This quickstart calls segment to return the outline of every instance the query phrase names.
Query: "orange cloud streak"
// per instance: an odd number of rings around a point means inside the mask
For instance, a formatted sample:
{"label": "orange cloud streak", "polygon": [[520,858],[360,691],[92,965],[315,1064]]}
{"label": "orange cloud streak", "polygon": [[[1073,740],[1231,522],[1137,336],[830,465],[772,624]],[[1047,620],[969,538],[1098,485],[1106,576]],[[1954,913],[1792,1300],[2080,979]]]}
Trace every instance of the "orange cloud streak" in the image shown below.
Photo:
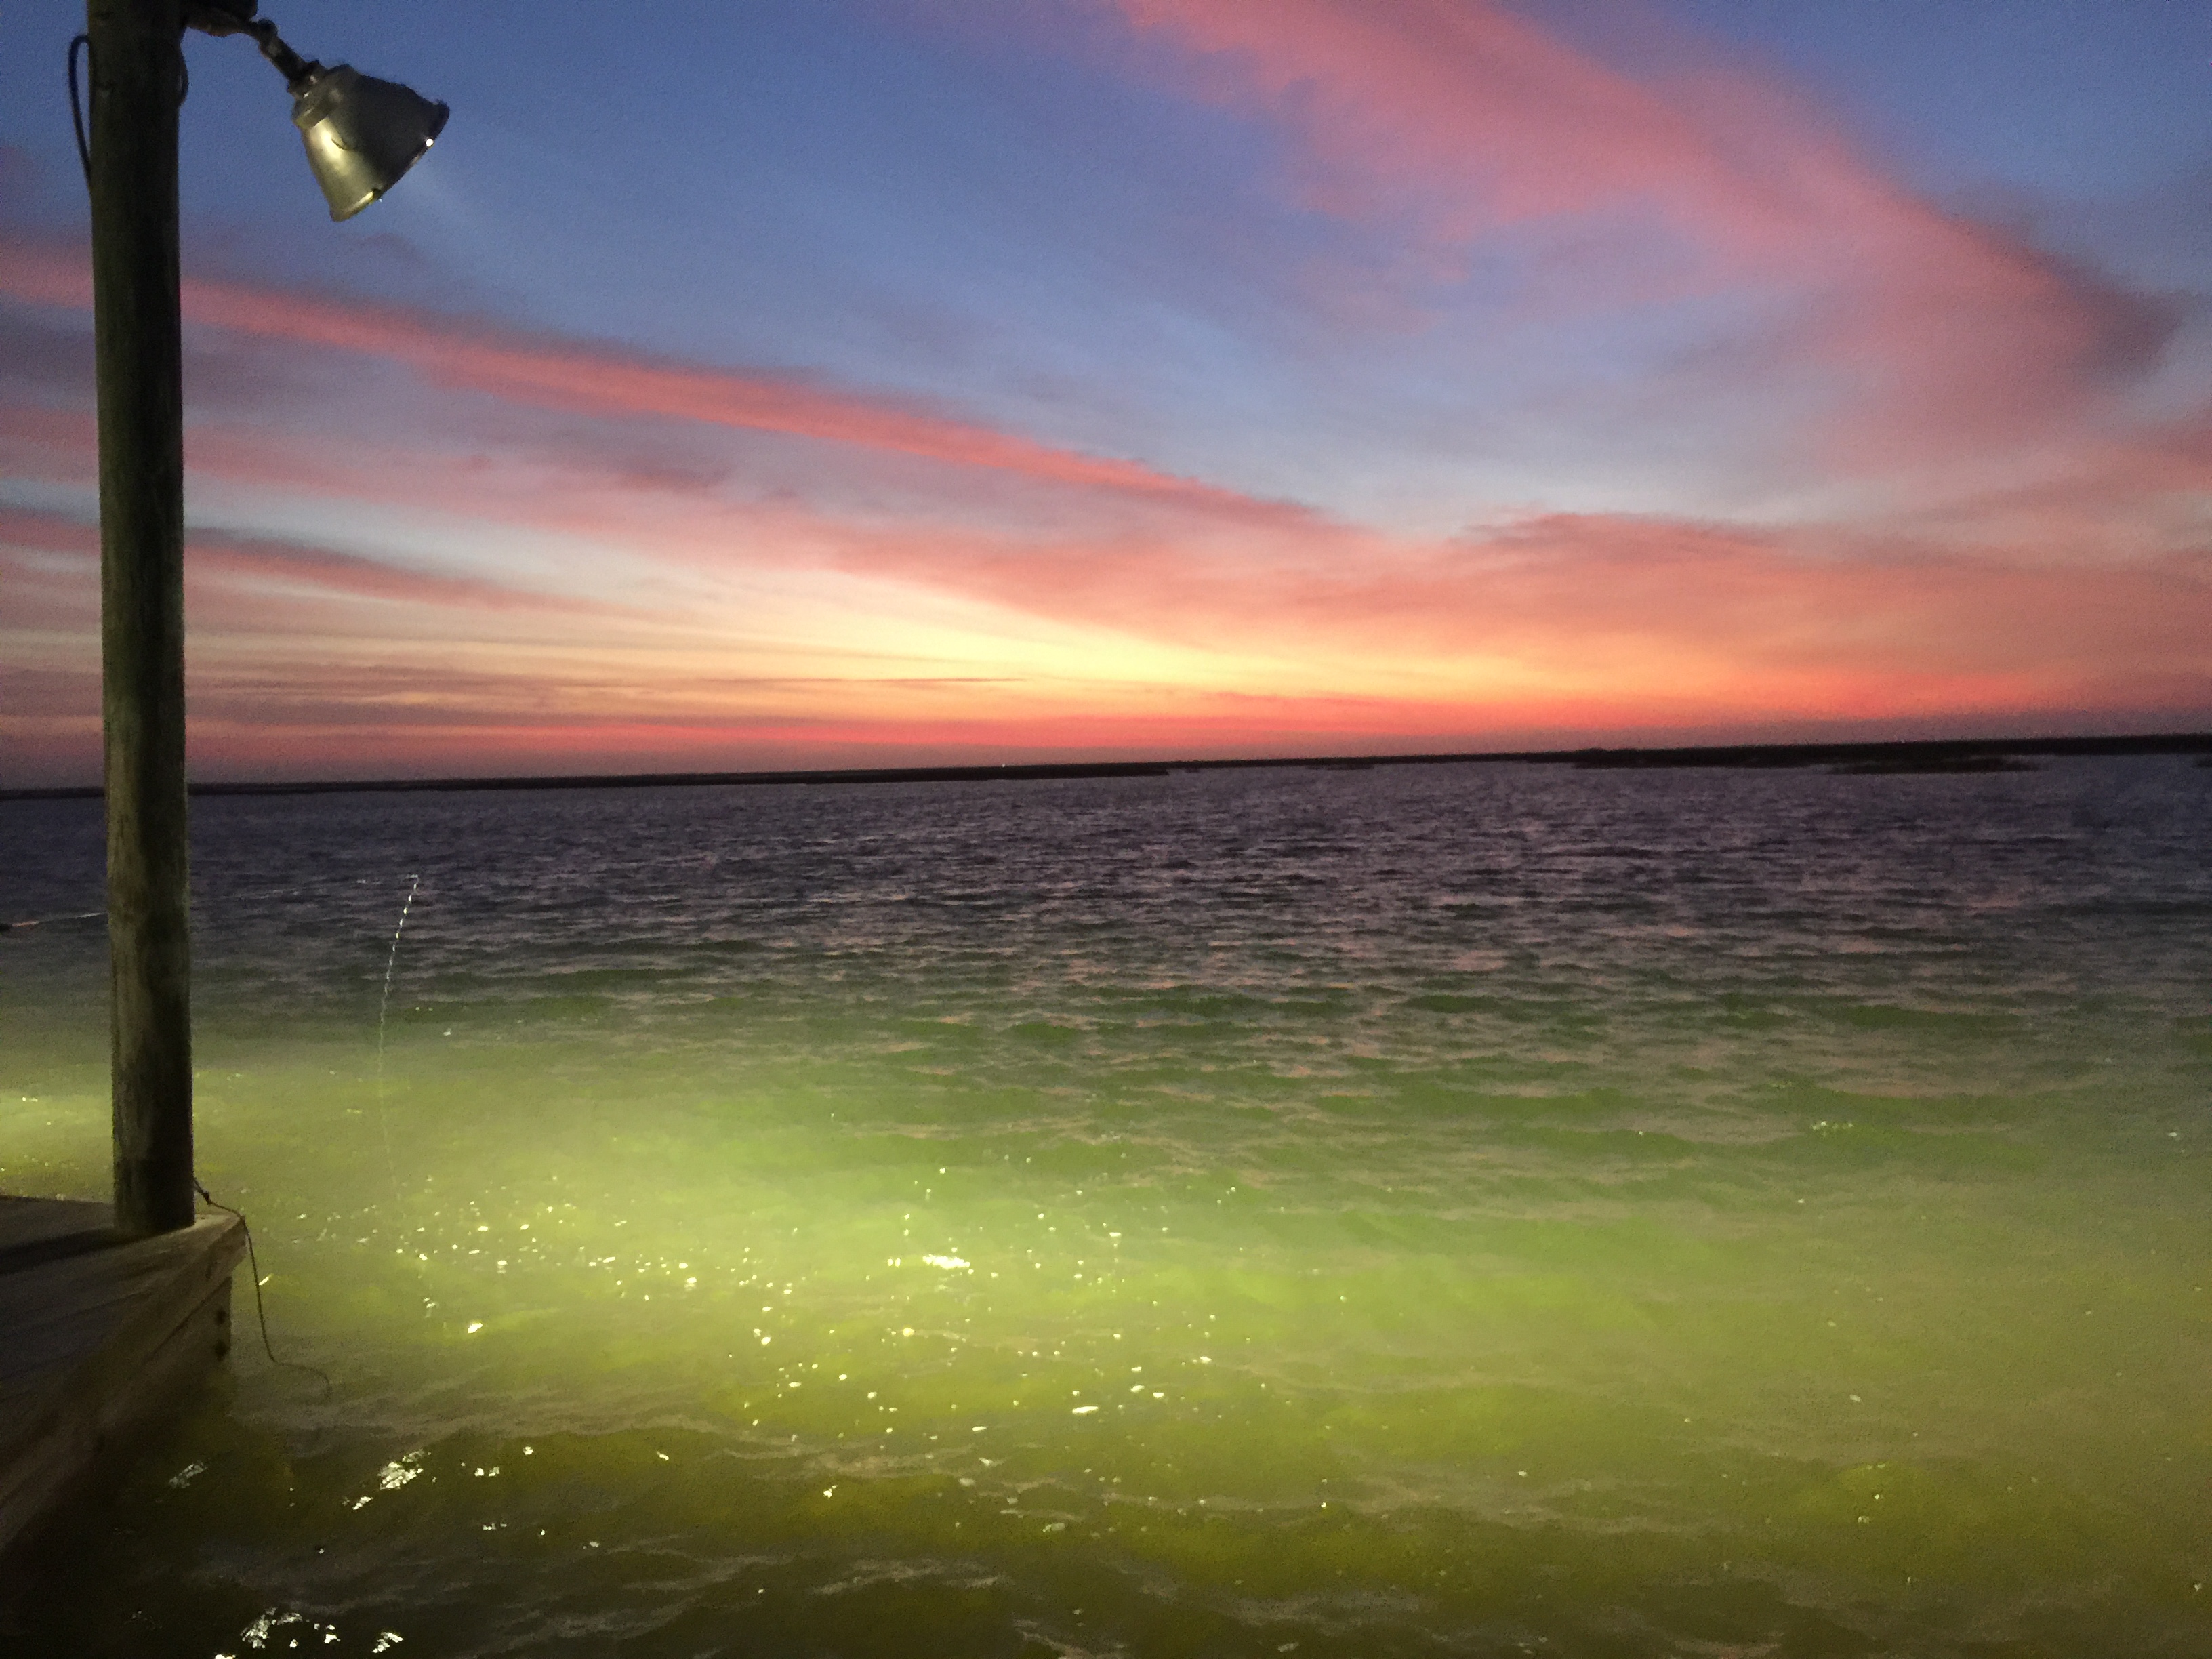
{"label": "orange cloud streak", "polygon": [[[2101,568],[1948,553],[1929,541],[1734,528],[1616,515],[1553,515],[1461,542],[1416,542],[1320,522],[1030,538],[1000,532],[855,526],[790,504],[740,507],[684,489],[578,483],[534,467],[499,468],[400,453],[315,477],[315,488],[373,495],[380,478],[407,475],[414,501],[610,541],[707,574],[760,565],[836,569],[874,582],[937,590],[1089,632],[1097,642],[1066,662],[1054,718],[1138,707],[1109,641],[1115,635],[1252,665],[1249,688],[1284,708],[1337,696],[1370,714],[1396,708],[1408,732],[1622,724],[1627,710],[1658,724],[2076,708],[2203,709],[2212,696],[2212,559],[2181,552]],[[198,579],[255,587],[251,615],[214,611],[252,630],[284,631],[283,592],[324,599],[313,625],[352,635],[392,629],[396,650],[436,637],[483,637],[460,613],[524,603],[512,590],[262,542],[223,554],[195,532]],[[298,455],[244,434],[196,432],[194,454],[255,479],[284,483]],[[652,694],[672,720],[724,702],[723,693],[693,681]],[[348,620],[329,608],[352,592],[411,604],[411,616]],[[1030,693],[1004,689],[971,697],[965,718],[983,719],[982,701],[1017,704]],[[56,416],[31,425],[53,441],[90,436]],[[2187,468],[2196,450],[2178,440],[2160,466]],[[801,701],[843,708],[848,694],[814,691]],[[625,629],[619,651],[650,651],[646,637]],[[631,678],[665,677],[641,657]],[[1194,685],[1186,714],[1215,694]],[[696,617],[709,635],[732,617]]]}

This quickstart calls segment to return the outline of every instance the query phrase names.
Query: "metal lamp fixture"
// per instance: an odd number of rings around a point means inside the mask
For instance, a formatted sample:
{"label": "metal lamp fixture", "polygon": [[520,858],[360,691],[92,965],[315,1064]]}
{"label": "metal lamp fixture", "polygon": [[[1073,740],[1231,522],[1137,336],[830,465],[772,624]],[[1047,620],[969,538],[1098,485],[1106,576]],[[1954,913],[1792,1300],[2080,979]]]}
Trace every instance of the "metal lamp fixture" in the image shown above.
{"label": "metal lamp fixture", "polygon": [[302,58],[283,41],[273,22],[254,15],[258,0],[201,0],[185,9],[188,26],[212,34],[246,33],[253,37],[264,56],[283,74],[295,99],[293,119],[301,133],[307,158],[335,221],[348,219],[381,197],[425,154],[442,130],[451,112],[446,104],[424,98],[404,85],[362,74],[345,64],[332,67]]}
{"label": "metal lamp fixture", "polygon": [[292,118],[301,132],[309,162],[328,202],[333,220],[345,220],[383,195],[428,149],[447,120],[448,106],[425,99],[402,84],[362,75],[349,66],[340,65],[322,74],[295,100]]}

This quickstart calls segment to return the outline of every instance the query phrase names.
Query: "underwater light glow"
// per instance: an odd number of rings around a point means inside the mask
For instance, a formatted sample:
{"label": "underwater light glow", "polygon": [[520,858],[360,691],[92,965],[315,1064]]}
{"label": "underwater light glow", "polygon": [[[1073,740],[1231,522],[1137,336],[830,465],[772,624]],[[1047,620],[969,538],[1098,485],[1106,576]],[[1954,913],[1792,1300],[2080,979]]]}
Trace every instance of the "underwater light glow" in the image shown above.
{"label": "underwater light glow", "polygon": [[[1965,779],[1469,769],[1193,775],[1077,784],[202,800],[204,1167],[255,1218],[279,1352],[331,1371],[337,1395],[247,1362],[73,1566],[215,1652],[264,1613],[443,1651],[498,1638],[554,1655],[582,1627],[646,1656],[727,1646],[977,1651],[1032,1628],[1085,1650],[1372,1653],[1515,1641],[1915,1648],[2015,1638],[2057,1656],[2188,1650],[2200,1633],[2201,1378],[2212,1344],[2203,1258],[2203,943],[2205,775],[2165,762],[2094,762]],[[100,1169],[96,935],[38,928],[0,1018],[9,1182],[52,1191]],[[392,984],[385,1092],[398,1183],[382,1158],[373,1029],[395,917],[422,872]],[[100,1650],[100,1597],[84,1597],[50,1646]],[[34,803],[45,845],[72,845],[66,803]]]}

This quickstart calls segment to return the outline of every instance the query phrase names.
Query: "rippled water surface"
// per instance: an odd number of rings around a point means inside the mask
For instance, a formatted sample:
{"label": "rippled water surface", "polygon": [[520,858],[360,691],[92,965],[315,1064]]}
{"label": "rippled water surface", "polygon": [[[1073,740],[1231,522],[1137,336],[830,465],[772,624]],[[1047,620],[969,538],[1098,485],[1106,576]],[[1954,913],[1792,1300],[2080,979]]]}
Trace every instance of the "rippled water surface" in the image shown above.
{"label": "rippled water surface", "polygon": [[[1915,777],[1463,767],[1261,771],[1050,783],[205,799],[195,803],[200,1174],[254,1222],[277,1352],[330,1373],[331,1391],[248,1346],[21,1618],[25,1653],[522,1655],[2177,1655],[2212,1654],[2212,773],[2165,760],[2059,762],[2031,775]],[[96,803],[0,803],[0,911],[46,922],[0,936],[0,1186],[100,1197],[106,1188],[104,962],[100,905]]]}

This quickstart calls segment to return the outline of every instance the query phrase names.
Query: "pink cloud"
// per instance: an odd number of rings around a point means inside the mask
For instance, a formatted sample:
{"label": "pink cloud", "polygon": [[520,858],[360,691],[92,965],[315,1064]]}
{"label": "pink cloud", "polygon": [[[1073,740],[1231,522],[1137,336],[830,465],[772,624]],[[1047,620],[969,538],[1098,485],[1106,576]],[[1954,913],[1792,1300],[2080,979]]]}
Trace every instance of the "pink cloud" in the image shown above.
{"label": "pink cloud", "polygon": [[[182,283],[182,308],[187,323],[377,357],[404,364],[434,386],[479,392],[529,406],[601,416],[647,416],[794,435],[1237,515],[1279,516],[1295,510],[1156,471],[1136,462],[1086,455],[879,398],[819,388],[793,380],[706,368],[447,316],[235,283],[188,278]],[[36,305],[87,310],[91,303],[88,258],[81,250],[0,238],[0,295]]]}
{"label": "pink cloud", "polygon": [[[400,451],[334,459],[312,447],[218,427],[193,433],[195,465],[372,501],[391,477],[407,476],[413,502],[609,539],[690,570],[823,565],[872,582],[933,589],[1077,628],[1291,665],[1240,700],[1194,687],[1155,709],[1161,690],[1127,684],[1103,645],[1066,659],[1062,678],[1089,690],[1027,714],[1036,687],[921,690],[907,682],[672,679],[655,659],[662,624],[589,605],[279,542],[193,534],[196,706],[248,726],[257,707],[305,750],[365,742],[380,709],[404,723],[433,718],[489,745],[557,728],[584,733],[615,719],[720,732],[733,752],[765,753],[763,731],[868,732],[882,744],[902,730],[940,754],[948,732],[1031,732],[1158,733],[1175,753],[1216,740],[1283,752],[1339,732],[1400,748],[1502,732],[1668,730],[1729,723],[1899,720],[2108,708],[2201,718],[2212,699],[2212,559],[2179,551],[2099,570],[2030,556],[1976,556],[1899,538],[1733,527],[1618,515],[1552,515],[1462,541],[1415,541],[1315,520],[1246,525],[1203,515],[1129,531],[1044,536],[939,526],[858,525],[789,503],[738,508],[675,485],[563,480],[539,471]],[[567,638],[587,618],[614,682],[584,676],[557,651],[526,650],[514,669],[459,675],[422,653],[425,642]],[[426,684],[396,702],[368,691],[360,667],[318,662],[287,644],[305,635],[374,643]],[[87,550],[76,617],[92,617],[89,528],[19,513],[0,524],[0,543]],[[2150,477],[2194,466],[2202,440],[2178,431],[2161,458],[2125,457]],[[65,420],[41,417],[30,429],[67,450],[90,437]]]}
{"label": "pink cloud", "polygon": [[[360,600],[436,608],[532,612],[604,620],[622,609],[605,603],[537,592],[485,580],[398,568],[386,562],[316,547],[272,539],[191,532],[185,553],[188,588],[276,596],[315,597],[344,601],[349,611]],[[389,625],[388,619],[369,615],[360,619],[369,629]],[[203,603],[214,609],[212,596]]]}
{"label": "pink cloud", "polygon": [[97,481],[97,428],[93,415],[88,410],[0,403],[0,465],[9,475],[77,483]]}
{"label": "pink cloud", "polygon": [[1622,288],[1762,295],[1785,331],[1741,373],[1804,375],[1832,406],[1822,431],[1824,462],[1859,468],[1908,467],[2025,440],[2107,411],[2112,390],[2154,360],[2177,319],[2172,309],[1920,198],[1868,163],[1825,117],[1771,81],[1726,64],[1694,76],[1642,82],[1578,52],[1492,0],[1107,0],[1136,30],[1188,54],[1180,75],[1195,94],[1285,122],[1302,145],[1305,201],[1316,210],[1399,230],[1409,216],[1436,251],[1452,254],[1497,233],[1608,219],[1646,227],[1632,256],[1597,261],[1597,276]]}
{"label": "pink cloud", "polygon": [[[184,554],[188,602],[208,613],[206,623],[234,627],[240,619],[240,605],[258,600],[280,606],[331,600],[357,614],[354,627],[390,628],[390,615],[361,611],[360,601],[446,610],[538,612],[602,621],[621,615],[649,616],[653,613],[475,578],[416,569],[318,546],[279,538],[231,535],[188,528]],[[64,599],[70,613],[97,620],[100,538],[98,526],[60,514],[0,506],[0,556],[10,568],[11,605],[0,605],[0,624],[25,626],[16,605],[32,591]],[[23,558],[22,552],[61,557]]]}

